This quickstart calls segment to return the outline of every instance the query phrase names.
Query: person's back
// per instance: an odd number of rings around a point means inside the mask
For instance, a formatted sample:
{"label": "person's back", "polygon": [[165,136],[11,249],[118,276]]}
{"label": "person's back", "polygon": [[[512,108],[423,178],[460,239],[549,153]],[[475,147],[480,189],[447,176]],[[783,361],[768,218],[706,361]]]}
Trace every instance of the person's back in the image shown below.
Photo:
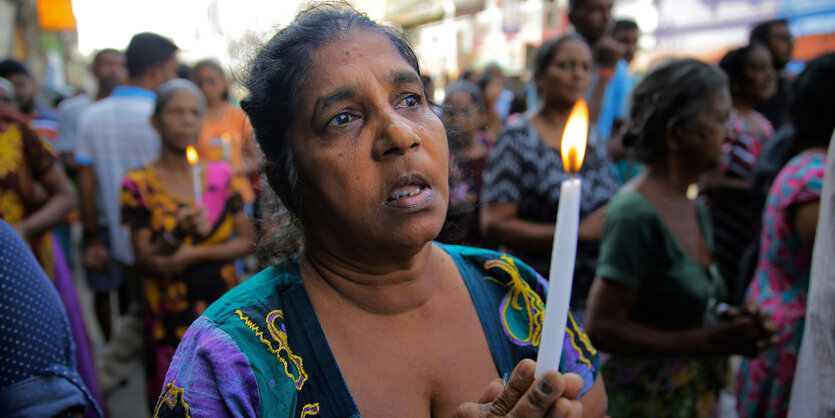
{"label": "person's back", "polygon": [[98,409],[79,375],[75,365],[75,348],[70,335],[67,317],[57,293],[24,242],[6,222],[0,220],[0,265],[4,266],[0,272],[0,317],[4,318],[0,333],[4,348],[0,352],[0,411],[2,417],[50,416],[64,416],[74,412],[82,412],[86,407],[90,413],[100,416]]}

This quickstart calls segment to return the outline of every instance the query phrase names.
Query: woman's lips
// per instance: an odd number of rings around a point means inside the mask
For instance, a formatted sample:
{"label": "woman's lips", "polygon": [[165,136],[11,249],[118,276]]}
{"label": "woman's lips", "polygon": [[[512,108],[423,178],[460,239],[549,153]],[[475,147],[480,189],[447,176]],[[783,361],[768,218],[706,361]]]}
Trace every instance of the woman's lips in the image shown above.
{"label": "woman's lips", "polygon": [[431,201],[434,194],[431,187],[428,184],[421,176],[412,175],[402,177],[389,192],[385,204],[388,206],[399,208],[419,208]]}
{"label": "woman's lips", "polygon": [[399,188],[391,194],[386,202],[386,205],[398,208],[421,208],[431,201],[434,194],[431,188],[415,185],[408,186],[404,186]]}

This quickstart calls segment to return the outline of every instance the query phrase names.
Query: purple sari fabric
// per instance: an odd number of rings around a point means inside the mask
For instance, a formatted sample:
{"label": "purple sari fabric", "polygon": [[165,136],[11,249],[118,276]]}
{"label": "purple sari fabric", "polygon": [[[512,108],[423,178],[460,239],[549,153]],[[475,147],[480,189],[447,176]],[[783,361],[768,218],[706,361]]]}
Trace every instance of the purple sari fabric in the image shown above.
{"label": "purple sari fabric", "polygon": [[[75,289],[73,278],[59,241],[51,234],[52,246],[55,266],[54,285],[66,311],[72,335],[76,348],[75,354],[77,371],[88,390],[98,404],[104,406],[103,398],[99,389],[89,340],[81,309]],[[95,413],[88,408],[84,416],[96,417]]]}

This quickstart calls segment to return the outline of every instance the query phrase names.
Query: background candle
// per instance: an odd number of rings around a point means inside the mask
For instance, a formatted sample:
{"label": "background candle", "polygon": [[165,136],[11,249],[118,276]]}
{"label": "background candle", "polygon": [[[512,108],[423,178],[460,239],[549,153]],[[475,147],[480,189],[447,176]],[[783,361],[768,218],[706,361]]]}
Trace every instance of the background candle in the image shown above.
{"label": "background candle", "polygon": [[194,199],[195,205],[199,204],[202,200],[202,170],[199,164],[199,158],[194,146],[187,146],[186,153],[187,159],[190,165],[191,165],[194,191]]}
{"label": "background candle", "polygon": [[567,121],[560,148],[564,167],[571,175],[571,179],[562,182],[561,186],[550,268],[549,281],[549,290],[547,298],[545,315],[535,374],[536,378],[549,371],[558,371],[564,342],[575,263],[580,213],[581,181],[573,176],[581,167],[585,152],[588,132],[588,111],[584,100],[579,100],[575,105]]}

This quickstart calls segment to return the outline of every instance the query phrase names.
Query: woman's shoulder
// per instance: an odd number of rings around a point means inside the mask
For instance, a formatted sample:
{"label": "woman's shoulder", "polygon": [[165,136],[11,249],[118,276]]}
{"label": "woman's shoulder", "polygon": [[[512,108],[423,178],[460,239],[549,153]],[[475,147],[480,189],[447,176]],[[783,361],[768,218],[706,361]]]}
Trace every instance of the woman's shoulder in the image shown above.
{"label": "woman's shoulder", "polygon": [[606,217],[628,220],[643,220],[657,218],[657,213],[651,202],[641,193],[637,191],[616,194],[609,202]]}
{"label": "woman's shoulder", "polygon": [[517,277],[522,279],[531,287],[535,289],[541,289],[543,285],[547,287],[547,282],[539,272],[537,272],[522,260],[508,254],[491,250],[475,247],[441,244],[446,251],[455,259],[478,272],[480,278],[491,277],[493,281],[502,282],[511,281]]}
{"label": "woman's shoulder", "polygon": [[781,170],[774,181],[770,194],[772,199],[777,198],[785,206],[819,197],[822,186],[826,165],[826,155],[819,152],[804,152],[792,158]]}
{"label": "woman's shoulder", "polygon": [[130,170],[126,172],[123,178],[123,184],[133,184],[138,186],[148,184],[153,177],[153,169],[150,164],[139,168]]}
{"label": "woman's shoulder", "polygon": [[767,138],[773,137],[774,133],[774,128],[771,122],[761,113],[757,111],[753,111],[753,117],[756,122],[759,133]]}
{"label": "woman's shoulder", "polygon": [[297,261],[289,259],[269,267],[235,287],[209,306],[203,315],[208,317],[222,328],[230,322],[236,324],[240,321],[229,321],[240,316],[235,312],[255,307],[261,307],[268,306],[273,309],[282,307],[276,305],[276,301],[280,300],[284,293],[290,291],[294,288],[302,286]]}
{"label": "woman's shoulder", "polygon": [[519,117],[511,122],[502,127],[502,128],[496,135],[496,140],[497,144],[506,141],[527,142],[537,138],[531,134],[536,132],[533,126],[527,118],[523,117]]}

